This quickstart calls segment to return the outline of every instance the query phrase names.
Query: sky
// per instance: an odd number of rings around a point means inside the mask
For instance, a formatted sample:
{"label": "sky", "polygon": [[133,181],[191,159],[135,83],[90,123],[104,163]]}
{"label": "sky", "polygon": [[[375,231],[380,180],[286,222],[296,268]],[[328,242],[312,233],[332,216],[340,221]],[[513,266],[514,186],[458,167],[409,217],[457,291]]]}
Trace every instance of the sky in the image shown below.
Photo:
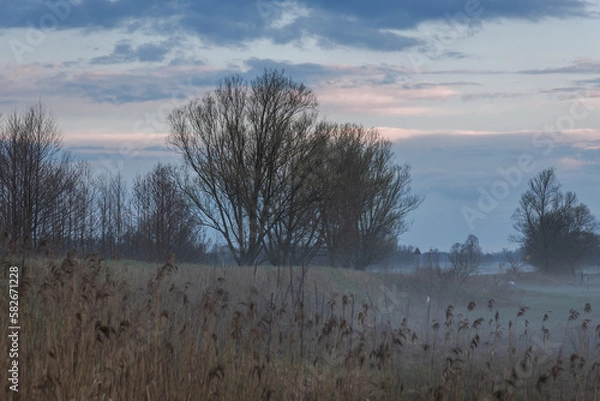
{"label": "sky", "polygon": [[511,217],[529,180],[545,168],[553,166],[564,190],[572,191],[600,217],[600,20],[600,1],[556,0],[509,0],[293,1],[89,0],[1,1],[0,28],[0,113],[6,115],[40,100],[50,109],[63,133],[64,145],[77,157],[88,161],[97,171],[120,172],[130,178],[148,171],[156,162],[179,163],[179,156],[165,147],[167,113],[214,88],[219,79],[235,73],[251,79],[267,68],[279,68],[313,90],[319,101],[320,118],[341,123],[352,122],[375,128],[393,143],[397,163],[412,165],[412,191],[425,197],[423,204],[409,216],[413,226],[400,237],[400,243],[445,250],[473,233],[487,252],[517,247],[507,239],[513,232]]}

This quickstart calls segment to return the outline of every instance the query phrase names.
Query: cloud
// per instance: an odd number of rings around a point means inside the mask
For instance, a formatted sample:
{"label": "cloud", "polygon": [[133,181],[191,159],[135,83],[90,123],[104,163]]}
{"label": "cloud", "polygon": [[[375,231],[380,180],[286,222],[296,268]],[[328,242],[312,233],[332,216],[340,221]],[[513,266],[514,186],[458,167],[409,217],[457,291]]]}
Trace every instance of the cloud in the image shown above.
{"label": "cloud", "polygon": [[136,61],[135,52],[131,45],[127,43],[119,43],[121,44],[116,44],[113,51],[110,55],[106,56],[97,57],[90,60],[90,64],[107,64],[124,63],[129,62]]}
{"label": "cloud", "polygon": [[579,158],[573,157],[563,157],[558,160],[558,162],[561,166],[568,170],[580,170],[582,167],[597,164],[597,163],[593,161],[583,160]]}
{"label": "cloud", "polygon": [[250,79],[254,78],[265,69],[271,69],[284,70],[286,74],[298,81],[307,83],[334,78],[341,73],[333,67],[314,63],[293,63],[286,61],[277,61],[270,59],[260,59],[254,57],[244,61],[244,65],[249,69],[244,75]]}
{"label": "cloud", "polygon": [[385,137],[393,141],[401,139],[404,139],[416,137],[434,137],[438,138],[447,137],[476,137],[506,135],[526,135],[530,133],[529,131],[515,132],[506,132],[483,130],[435,130],[413,129],[407,129],[401,128],[380,126],[382,127],[377,127],[378,131]]}
{"label": "cloud", "polygon": [[95,152],[98,151],[102,151],[106,149],[106,146],[94,145],[77,145],[75,146],[68,146],[67,149],[75,152],[82,151],[86,152],[87,151]]}
{"label": "cloud", "polygon": [[[261,74],[265,68],[284,70],[286,75],[314,90],[320,102],[331,110],[353,110],[366,113],[372,109],[376,115],[440,115],[448,112],[431,107],[432,102],[443,101],[460,95],[460,88],[480,86],[475,82],[446,80],[439,82],[428,80],[416,80],[401,67],[388,65],[364,65],[360,66],[339,64],[294,63],[267,59],[251,58],[243,62],[243,71],[236,67],[221,68],[199,62],[192,64],[171,62],[166,65],[147,65],[130,69],[97,68],[90,70],[80,65],[67,68],[66,63],[48,64],[8,65],[0,76],[0,82],[5,98],[14,96],[31,97],[63,95],[72,98],[83,97],[98,103],[119,104],[189,98],[214,87],[224,77],[233,74],[240,74],[249,81]],[[109,65],[135,61],[142,46],[135,47],[125,42],[116,45],[110,55],[93,59],[95,65]]]}
{"label": "cloud", "polygon": [[64,83],[64,91],[76,96],[87,97],[98,103],[108,102],[114,104],[121,104],[133,102],[142,102],[155,100],[169,98],[169,93],[166,87],[153,82],[153,80],[147,77],[133,77],[137,79],[132,83],[128,83],[127,77],[109,74],[103,75],[94,75],[82,74],[76,78],[76,80]]}
{"label": "cloud", "polygon": [[573,144],[573,147],[581,149],[584,151],[600,151],[600,139],[593,141],[592,140],[588,141],[577,142]]}
{"label": "cloud", "polygon": [[359,0],[338,0],[328,1],[310,0],[305,3],[315,7],[319,7],[331,13],[338,13],[359,16],[366,21],[381,27],[392,28],[408,28],[413,27],[424,21],[439,20],[445,19],[448,14],[452,16],[460,12],[473,18],[477,16],[486,19],[499,17],[537,20],[548,17],[561,17],[582,16],[586,15],[586,1],[553,0],[547,1],[526,0],[522,1],[516,0],[499,1],[487,0],[468,2],[461,0],[410,0],[391,4],[385,0],[377,0],[366,2]]}
{"label": "cloud", "polygon": [[151,146],[145,147],[141,150],[148,151],[152,151],[165,152],[170,151],[168,147],[166,146],[162,146],[154,145],[156,146]]}
{"label": "cloud", "polygon": [[600,70],[600,61],[587,58],[581,58],[574,60],[569,66],[551,68],[539,69],[527,70],[519,71],[519,73],[524,74],[597,74]]}
{"label": "cloud", "polygon": [[345,85],[342,82],[321,87],[316,90],[320,102],[327,105],[327,110],[334,111],[339,111],[375,115],[400,116],[433,116],[448,115],[449,111],[440,107],[433,107],[423,104],[426,102],[447,99],[456,95],[455,91],[449,87],[441,85],[436,85],[421,87],[413,87],[397,84],[374,86],[368,84],[362,85]]}
{"label": "cloud", "polygon": [[490,92],[488,93],[470,93],[461,95],[461,100],[466,101],[488,100],[505,99],[515,98],[520,97],[525,95],[525,92]]}
{"label": "cloud", "polygon": [[45,99],[60,96],[72,99],[82,98],[91,100],[95,103],[122,104],[155,101],[179,101],[200,95],[206,88],[212,88],[219,79],[226,75],[230,74],[233,70],[220,70],[204,65],[183,66],[173,65],[161,66],[131,70],[108,70],[66,69],[63,64],[47,65],[37,63],[25,65],[7,64],[0,76],[0,86],[3,92],[3,99],[14,99],[11,104],[17,104],[24,99],[29,100],[41,97]]}
{"label": "cloud", "polygon": [[444,54],[446,57],[456,59],[463,59],[471,57],[467,54],[462,52],[454,51],[446,51]]}
{"label": "cloud", "polygon": [[[227,2],[201,1],[123,0],[119,1],[97,0],[52,0],[47,2],[27,1],[5,2],[3,11],[0,15],[0,28],[27,27],[31,25],[40,28],[83,28],[94,30],[125,28],[131,33],[138,31],[153,32],[168,36],[176,32],[193,33],[208,43],[231,46],[244,46],[256,39],[268,39],[278,43],[297,43],[308,37],[316,38],[321,47],[343,46],[384,51],[397,51],[418,45],[420,40],[398,34],[399,30],[411,29],[426,21],[448,21],[452,24],[505,18],[537,21],[550,17],[564,18],[589,16],[587,2],[580,0],[506,0],[502,1],[426,0],[409,0],[400,2],[351,0],[259,1],[240,0]],[[152,57],[160,57],[154,49],[148,49]]]}
{"label": "cloud", "polygon": [[328,15],[324,15],[320,18],[303,21],[303,29],[318,37],[318,43],[324,48],[342,46],[383,51],[400,51],[418,45],[422,42],[417,39],[403,36],[392,32],[384,31],[379,27],[366,25],[363,20],[352,18],[345,19],[338,16]]}
{"label": "cloud", "polygon": [[163,61],[168,51],[168,48],[150,43],[148,43],[138,47],[136,50],[136,54],[139,61]]}
{"label": "cloud", "polygon": [[[578,84],[585,85],[589,84],[594,86],[598,88],[600,88],[600,78],[591,78],[593,79],[580,80],[574,81]],[[600,72],[600,68],[599,67],[598,72]],[[600,67],[600,62],[599,65]]]}
{"label": "cloud", "polygon": [[378,86],[397,85],[405,90],[426,89],[441,86],[455,87],[474,86],[481,86],[481,84],[473,81],[450,81],[438,82],[423,80],[416,81],[412,71],[402,66],[394,65],[369,63],[360,65],[331,63],[327,64],[307,63],[295,63],[284,60],[263,59],[254,57],[244,61],[244,65],[249,68],[243,75],[252,78],[258,75],[266,68],[284,70],[289,75],[302,82],[314,83],[337,84],[345,88],[360,87],[366,85]]}
{"label": "cloud", "polygon": [[435,70],[431,69],[431,70],[424,69],[418,72],[419,74],[426,75],[465,75],[473,77],[474,76],[497,75],[503,75],[508,74],[506,70],[479,69],[456,68],[458,69],[451,69],[441,70],[443,69]]}
{"label": "cloud", "polygon": [[159,62],[165,60],[165,57],[169,51],[169,47],[167,43],[160,44],[148,43],[143,44],[135,48],[130,43],[124,42],[116,44],[111,54],[106,56],[97,57],[90,60],[90,64],[115,64],[133,62],[137,61],[144,62]]}
{"label": "cloud", "polygon": [[[232,67],[223,69],[200,63],[193,65],[173,63],[126,70],[100,69],[89,71],[78,68],[65,71],[63,64],[51,65],[32,64],[25,66],[13,66],[6,76],[11,76],[12,81],[7,83],[0,77],[0,81],[7,95],[12,92],[26,94],[28,86],[38,96],[61,94],[70,97],[83,97],[98,103],[119,104],[189,98],[215,86],[222,77],[237,73],[250,81],[262,73],[265,68],[285,70],[285,74],[313,89],[321,102],[331,110],[355,110],[359,112],[373,112],[378,115],[440,115],[448,112],[433,108],[427,102],[445,100],[459,95],[457,88],[478,84],[464,81],[451,81],[437,82],[422,80],[416,81],[406,73],[402,67],[383,65],[369,65],[359,66],[334,64],[298,63],[252,58],[244,62],[244,71]],[[95,59],[94,64],[107,65],[134,61],[138,53],[137,49],[128,43],[118,43],[110,55]],[[15,83],[17,76],[22,78]]]}
{"label": "cloud", "polygon": [[437,82],[422,80],[416,81],[414,75],[404,67],[400,66],[383,64],[373,64],[353,65],[332,63],[328,64],[306,63],[293,63],[285,60],[277,61],[270,59],[251,58],[244,61],[244,66],[249,68],[243,74],[246,78],[251,79],[262,73],[264,69],[273,69],[284,70],[286,74],[292,77],[296,80],[315,87],[323,87],[336,86],[344,88],[361,88],[367,86],[375,87],[388,86],[398,87],[402,90],[418,90],[427,91],[439,86],[450,87],[482,86],[478,83],[469,81],[451,81]]}

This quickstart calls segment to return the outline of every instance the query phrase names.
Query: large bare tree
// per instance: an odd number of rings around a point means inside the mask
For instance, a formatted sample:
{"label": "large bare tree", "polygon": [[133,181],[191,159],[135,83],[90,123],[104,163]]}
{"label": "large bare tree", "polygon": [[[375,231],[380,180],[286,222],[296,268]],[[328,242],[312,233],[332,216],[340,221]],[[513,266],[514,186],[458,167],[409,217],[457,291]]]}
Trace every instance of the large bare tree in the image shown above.
{"label": "large bare tree", "polygon": [[186,188],[186,192],[199,210],[203,223],[221,234],[239,265],[254,265],[263,251],[267,235],[278,221],[290,214],[289,203],[284,194],[296,175],[296,171],[287,167],[291,159],[305,146],[303,138],[309,136],[317,114],[317,101],[312,91],[276,70],[267,70],[249,83],[239,76],[231,76],[222,80],[216,89],[203,97],[173,111],[168,119],[171,130],[169,143],[182,154],[185,162],[193,173]]}
{"label": "large bare tree", "polygon": [[595,218],[585,204],[579,203],[575,194],[571,192],[564,193],[560,190],[561,184],[557,181],[554,168],[547,168],[529,181],[529,188],[521,197],[519,205],[513,215],[514,227],[519,233],[511,238],[520,244],[526,254],[531,265],[545,271],[555,273],[574,272],[586,249],[593,245],[598,227]]}

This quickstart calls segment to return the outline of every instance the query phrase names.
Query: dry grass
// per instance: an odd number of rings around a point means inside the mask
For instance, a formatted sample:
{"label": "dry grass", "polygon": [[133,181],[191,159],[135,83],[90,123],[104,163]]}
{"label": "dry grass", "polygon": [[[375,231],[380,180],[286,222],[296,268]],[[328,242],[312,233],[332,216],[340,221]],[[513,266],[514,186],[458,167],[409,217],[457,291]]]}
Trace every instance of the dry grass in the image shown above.
{"label": "dry grass", "polygon": [[[571,312],[557,337],[566,339],[558,344],[548,320],[545,316],[534,331],[526,307],[515,308],[511,317],[501,317],[497,302],[477,299],[434,311],[429,322],[423,320],[424,307],[405,307],[410,297],[425,294],[421,286],[438,285],[407,277],[399,277],[395,294],[382,295],[391,278],[367,273],[332,269],[229,268],[178,266],[171,259],[158,269],[135,263],[108,265],[94,256],[82,259],[72,254],[62,261],[30,260],[31,278],[20,282],[20,319],[22,327],[20,339],[20,400],[31,400],[477,400],[600,400],[600,329],[589,304]],[[17,400],[6,384],[1,390],[0,400]],[[9,310],[5,290],[0,298],[0,310]],[[9,358],[0,358],[0,370],[7,372]],[[0,341],[2,349],[8,349],[8,338],[3,334]],[[7,327],[6,313],[1,313],[0,326]],[[396,308],[384,311],[389,299]],[[8,288],[3,276],[2,287]]]}

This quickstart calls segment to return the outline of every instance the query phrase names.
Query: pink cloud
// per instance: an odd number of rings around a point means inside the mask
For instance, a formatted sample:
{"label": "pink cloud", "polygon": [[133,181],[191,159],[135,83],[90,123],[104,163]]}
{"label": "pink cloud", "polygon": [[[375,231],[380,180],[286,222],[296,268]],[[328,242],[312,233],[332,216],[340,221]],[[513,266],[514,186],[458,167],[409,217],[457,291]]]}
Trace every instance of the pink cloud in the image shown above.
{"label": "pink cloud", "polygon": [[[483,130],[439,129],[431,130],[378,126],[377,129],[383,136],[391,140],[402,139],[411,137],[433,135],[448,135],[471,136],[510,135],[538,135],[539,131],[532,130],[502,131]],[[574,147],[588,150],[600,148],[598,142],[600,139],[600,130],[588,128],[583,128],[579,129],[564,130],[560,139],[561,142],[570,144]]]}
{"label": "pink cloud", "polygon": [[368,114],[396,116],[408,116],[427,115],[432,116],[447,115],[456,113],[438,105],[430,106],[428,102],[438,102],[456,96],[457,92],[446,86],[432,86],[407,88],[397,85],[374,86],[370,85],[352,86],[353,87],[338,85],[322,87],[315,91],[321,104],[331,110],[360,112]]}
{"label": "pink cloud", "polygon": [[564,142],[572,143],[574,147],[582,148],[587,149],[592,149],[597,148],[600,140],[600,130],[592,128],[578,128],[576,129],[564,130],[560,132],[562,134],[561,141]]}
{"label": "pink cloud", "polygon": [[137,148],[150,146],[165,145],[165,140],[168,134],[162,134],[122,132],[107,132],[101,129],[91,129],[85,130],[70,131],[68,135],[65,139],[66,143],[71,146],[84,145],[106,145],[104,146],[119,148],[133,147]]}
{"label": "pink cloud", "polygon": [[598,163],[596,163],[591,161],[587,161],[579,159],[572,157],[564,157],[558,160],[559,164],[566,169],[571,170],[578,170],[587,165],[593,165]]}
{"label": "pink cloud", "polygon": [[393,141],[395,140],[421,136],[435,135],[462,136],[479,136],[502,135],[516,135],[531,134],[532,132],[527,130],[511,132],[494,131],[484,130],[458,130],[460,129],[436,130],[408,129],[381,126],[383,127],[376,127],[383,137]]}

